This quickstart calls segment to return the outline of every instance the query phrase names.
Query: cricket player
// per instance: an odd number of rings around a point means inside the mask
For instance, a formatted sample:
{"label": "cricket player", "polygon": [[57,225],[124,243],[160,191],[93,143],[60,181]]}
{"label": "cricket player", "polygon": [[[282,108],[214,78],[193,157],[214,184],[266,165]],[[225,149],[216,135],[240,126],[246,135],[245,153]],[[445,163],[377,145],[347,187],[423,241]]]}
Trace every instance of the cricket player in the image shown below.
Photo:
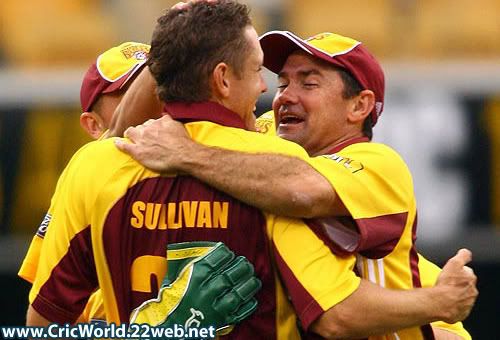
{"label": "cricket player", "polygon": [[82,109],[82,113],[80,117],[80,123],[82,127],[92,138],[96,139],[100,138],[109,127],[114,112],[131,83],[144,67],[149,53],[150,46],[146,44],[134,42],[125,42],[106,51],[100,55],[87,71],[82,82],[80,94],[80,100]]}
{"label": "cricket player", "polygon": [[[262,215],[255,209],[242,204],[192,179],[179,176],[162,177],[145,169],[116,149],[111,141],[103,140],[86,146],[76,154],[61,177],[56,194],[52,218],[43,243],[34,284],[30,294],[31,306],[28,313],[28,324],[45,324],[50,321],[63,323],[75,321],[92,291],[97,287],[101,288],[107,322],[128,322],[130,317],[148,309],[143,303],[157,298],[162,279],[165,275],[167,260],[166,256],[167,242],[186,241],[199,238],[225,241],[240,254],[251,254],[257,270],[269,289],[260,300],[274,295],[275,275],[269,263],[270,251],[265,230],[254,234],[250,239],[244,231],[264,221]],[[239,59],[247,60],[246,54],[234,47],[244,47],[251,52],[251,63],[261,64],[262,55],[255,32],[250,25],[246,7],[233,2],[225,2],[212,9],[223,15],[217,24],[210,15],[212,8],[201,8],[192,13],[191,24],[217,27],[228,43],[228,47],[235,51],[232,56],[226,56],[226,50],[219,51],[218,45],[212,44],[213,53],[204,58],[229,60],[218,64],[223,76],[235,80],[236,70],[252,74],[254,78],[231,86],[231,102],[225,103],[228,107],[208,103],[204,106],[221,112],[221,117],[229,117],[228,125],[242,127],[241,117],[253,116],[252,109],[264,86],[260,75],[250,70],[250,66]],[[274,335],[274,328],[269,326],[276,311],[275,303],[263,303],[259,311],[246,327],[236,328],[233,338],[250,337],[249,329],[262,330],[262,334]],[[246,286],[228,301],[226,309],[233,312],[239,301],[247,306],[256,289]],[[183,19],[183,13],[173,11],[163,18],[165,22],[159,25],[159,35],[164,25],[178,30],[178,21]],[[235,93],[243,88],[254,90],[254,94],[243,107],[234,103]],[[206,110],[201,110],[194,128],[207,125]],[[219,286],[228,287],[240,272],[225,276],[230,282],[219,278]],[[213,94],[226,101],[226,92]],[[252,273],[245,268],[244,273],[247,279]],[[227,21],[232,23],[233,30],[227,30]],[[120,217],[114,215],[123,209]],[[242,242],[243,235],[248,243]],[[161,46],[155,48],[161,53]],[[264,317],[268,322],[261,322]]]}
{"label": "cricket player", "polygon": [[[264,54],[264,66],[278,74],[279,86],[273,104],[274,116],[266,114],[258,124],[261,130],[273,133],[276,118],[278,135],[303,145],[311,156],[327,155],[315,158],[308,164],[293,158],[267,154],[246,154],[230,152],[215,148],[206,148],[191,142],[181,134],[177,142],[175,132],[161,126],[175,124],[167,117],[143,127],[128,129],[127,134],[137,145],[118,143],[119,147],[128,152],[144,164],[158,171],[176,170],[186,172],[248,203],[273,212],[300,217],[325,217],[307,221],[312,230],[337,254],[357,254],[357,271],[363,277],[384,287],[410,289],[422,286],[422,280],[429,284],[435,283],[437,268],[417,254],[415,245],[416,235],[416,206],[411,176],[407,167],[395,151],[384,145],[371,143],[372,129],[382,112],[384,95],[384,76],[380,65],[361,43],[353,39],[330,33],[322,33],[305,40],[289,32],[269,32],[260,39]],[[430,326],[405,329],[393,334],[394,337],[412,339],[429,337],[433,333]],[[466,339],[470,337],[460,324],[450,325],[439,323],[434,326],[449,330]],[[151,131],[155,139],[154,144],[148,140]],[[325,176],[318,179],[318,172]]]}
{"label": "cricket player", "polygon": [[[85,74],[82,83],[80,96],[82,111],[80,122],[83,129],[94,139],[104,138],[116,107],[126,91],[137,75],[144,67],[150,49],[150,45],[134,42],[126,42],[110,49],[99,55],[97,59],[89,68]],[[35,280],[44,238],[58,202],[57,191],[52,200],[52,204],[30,245],[28,252],[19,271],[18,275],[32,284]],[[105,323],[105,313],[101,291],[97,289],[90,297],[82,313],[76,321],[80,322]],[[200,286],[193,285],[195,289],[190,294],[192,298],[197,299],[200,292]],[[209,285],[205,287],[205,295],[218,288]],[[217,276],[226,274],[226,271],[215,273],[208,271],[205,276],[212,275]],[[234,287],[241,282],[239,278],[235,282]],[[226,263],[232,263],[229,258]],[[237,269],[242,265],[238,264]]]}
{"label": "cricket player", "polygon": [[[115,149],[112,139],[88,144],[76,154],[61,177],[59,201],[44,241],[38,272],[30,296],[31,304],[28,314],[28,324],[34,324],[76,317],[92,290],[98,285],[102,289],[107,321],[112,322],[126,322],[130,313],[141,312],[144,303],[158,291],[158,278],[163,276],[165,268],[165,251],[167,242],[198,239],[223,240],[232,250],[248,256],[265,287],[258,295],[261,308],[230,335],[239,338],[254,337],[256,332],[264,338],[284,337],[293,338],[298,336],[294,314],[270,265],[271,254],[278,255],[270,246],[269,236],[275,245],[288,247],[298,234],[307,243],[280,253],[279,268],[283,278],[298,268],[313,270],[297,278],[290,276],[286,279],[288,291],[304,304],[294,307],[308,329],[315,317],[348,299],[358,305],[369,303],[378,308],[386,303],[397,307],[383,314],[373,312],[359,333],[367,332],[366,325],[379,331],[391,327],[386,322],[394,322],[400,327],[441,319],[438,305],[456,305],[456,298],[442,292],[455,292],[458,297],[470,292],[451,284],[449,275],[443,275],[436,288],[399,292],[390,291],[359,280],[353,273],[354,257],[335,257],[319,239],[301,221],[269,217],[191,178],[172,175],[161,176],[140,166],[129,157]],[[183,10],[172,10],[160,19],[153,38],[150,61],[151,70],[161,84],[159,93],[176,119],[184,121],[192,133],[211,144],[229,140],[261,147],[262,136],[244,131],[254,126],[253,110],[258,96],[265,88],[260,72],[262,54],[255,31],[250,24],[246,7],[231,1],[221,1],[210,4],[198,4]],[[303,149],[282,139],[275,138],[277,150],[285,149],[300,158],[309,158]],[[444,272],[460,274],[469,256],[462,251]],[[412,302],[423,299],[428,302],[427,310]],[[409,311],[412,321],[400,316],[402,311]],[[330,293],[326,296],[316,295],[326,287]],[[233,298],[243,299],[249,294],[239,294]],[[462,313],[455,313],[451,318],[461,317]],[[59,233],[63,230],[67,233],[63,238]]]}
{"label": "cricket player", "polygon": [[[115,109],[132,82],[144,67],[150,49],[150,45],[134,42],[125,42],[106,51],[97,57],[96,61],[90,65],[83,78],[80,93],[80,99],[82,111],[80,118],[81,127],[94,139],[101,138],[109,126]],[[56,196],[52,200],[52,204],[33,238],[28,251],[19,271],[18,275],[27,281],[33,283],[37,271],[41,249],[46,232],[52,218]],[[100,292],[92,296],[83,313],[77,320],[83,322],[104,320],[104,312],[100,297]]]}

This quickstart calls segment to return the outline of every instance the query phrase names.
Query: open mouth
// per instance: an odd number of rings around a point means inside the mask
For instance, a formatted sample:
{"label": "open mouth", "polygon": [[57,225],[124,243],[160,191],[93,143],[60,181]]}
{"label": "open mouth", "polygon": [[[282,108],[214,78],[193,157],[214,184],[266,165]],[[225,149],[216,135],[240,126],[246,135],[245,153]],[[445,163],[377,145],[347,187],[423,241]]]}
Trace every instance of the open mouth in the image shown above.
{"label": "open mouth", "polygon": [[296,116],[287,115],[280,118],[279,125],[292,125],[301,123],[305,120]]}

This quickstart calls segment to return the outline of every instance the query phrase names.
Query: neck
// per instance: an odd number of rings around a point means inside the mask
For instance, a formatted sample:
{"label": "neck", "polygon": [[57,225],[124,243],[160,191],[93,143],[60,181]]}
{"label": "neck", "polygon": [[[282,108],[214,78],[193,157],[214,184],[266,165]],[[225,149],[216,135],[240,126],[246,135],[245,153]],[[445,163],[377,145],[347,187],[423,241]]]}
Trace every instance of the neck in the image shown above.
{"label": "neck", "polygon": [[231,105],[231,102],[226,99],[217,97],[216,96],[212,96],[209,100],[213,102],[217,103],[232,111],[242,119],[242,120],[245,124],[245,129],[251,131],[256,131],[255,122],[255,117],[254,115],[248,116],[240,112]]}

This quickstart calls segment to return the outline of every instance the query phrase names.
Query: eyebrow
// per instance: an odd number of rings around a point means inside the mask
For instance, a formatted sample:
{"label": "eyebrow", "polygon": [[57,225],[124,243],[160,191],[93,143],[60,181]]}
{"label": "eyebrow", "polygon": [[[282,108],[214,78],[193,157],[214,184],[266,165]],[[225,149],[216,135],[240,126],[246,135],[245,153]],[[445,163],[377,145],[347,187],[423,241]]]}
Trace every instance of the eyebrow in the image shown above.
{"label": "eyebrow", "polygon": [[[315,75],[322,76],[322,74],[316,69],[309,69],[305,70],[298,71],[299,78],[306,78],[311,75]],[[278,73],[278,79],[281,78],[285,78],[287,77],[287,73],[282,71]]]}

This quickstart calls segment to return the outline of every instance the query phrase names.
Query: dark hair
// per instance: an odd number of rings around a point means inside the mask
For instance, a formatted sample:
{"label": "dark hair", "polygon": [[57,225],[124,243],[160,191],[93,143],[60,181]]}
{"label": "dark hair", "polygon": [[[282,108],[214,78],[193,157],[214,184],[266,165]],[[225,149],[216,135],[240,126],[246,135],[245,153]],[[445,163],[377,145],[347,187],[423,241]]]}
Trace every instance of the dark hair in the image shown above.
{"label": "dark hair", "polygon": [[[360,93],[364,89],[360,84],[350,73],[343,69],[337,68],[344,85],[343,93],[342,94],[344,99],[348,99],[352,98]],[[362,130],[363,134],[371,140],[373,136],[372,121],[371,113],[364,119]]]}
{"label": "dark hair", "polygon": [[212,3],[202,2],[194,3],[181,10],[177,9],[168,10],[164,15],[159,18],[153,34],[150,53],[148,61],[151,72],[158,83],[158,96],[164,101],[174,101],[197,102],[209,99],[211,94],[210,77],[216,65],[221,62],[225,62],[234,69],[237,76],[241,76],[245,60],[250,47],[244,32],[251,23],[248,6],[231,0],[221,0]]}

